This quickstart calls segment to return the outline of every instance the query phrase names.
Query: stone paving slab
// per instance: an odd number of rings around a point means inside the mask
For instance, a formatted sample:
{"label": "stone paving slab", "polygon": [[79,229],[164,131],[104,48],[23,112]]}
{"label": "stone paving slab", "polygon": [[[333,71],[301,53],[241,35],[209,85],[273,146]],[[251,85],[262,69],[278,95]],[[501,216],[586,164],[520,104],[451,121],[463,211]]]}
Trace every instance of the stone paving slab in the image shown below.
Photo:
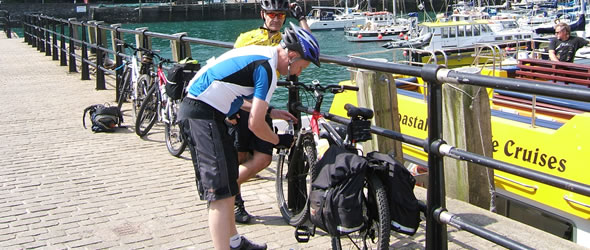
{"label": "stone paving slab", "polygon": [[[0,239],[0,249],[40,248],[47,249],[81,248],[88,249],[140,249],[211,249],[212,245],[208,231],[206,203],[198,199],[190,156],[187,151],[179,159],[168,154],[165,145],[162,126],[156,126],[144,140],[136,136],[131,126],[114,133],[94,133],[81,127],[82,110],[91,104],[114,102],[113,80],[107,84],[108,90],[96,91],[94,80],[82,81],[79,74],[67,73],[68,67],[60,67],[59,63],[25,43],[23,39],[8,39],[0,32],[0,100],[4,101],[0,109]],[[251,225],[238,225],[238,231],[257,242],[267,242],[270,249],[329,249],[331,239],[320,232],[306,244],[298,244],[293,236],[294,229],[284,223],[277,208],[274,193],[274,169],[271,167],[243,186],[243,194],[249,212],[257,217]],[[518,223],[473,207],[449,200],[452,212],[483,213],[489,226],[532,247],[542,249],[573,249],[579,246]],[[449,227],[449,249],[469,249],[496,248],[500,247],[466,232]],[[423,249],[425,242],[423,222],[418,233],[413,238],[392,234],[391,249]],[[125,107],[125,125],[132,125],[129,107]],[[416,194],[424,199],[424,190],[417,187]]]}

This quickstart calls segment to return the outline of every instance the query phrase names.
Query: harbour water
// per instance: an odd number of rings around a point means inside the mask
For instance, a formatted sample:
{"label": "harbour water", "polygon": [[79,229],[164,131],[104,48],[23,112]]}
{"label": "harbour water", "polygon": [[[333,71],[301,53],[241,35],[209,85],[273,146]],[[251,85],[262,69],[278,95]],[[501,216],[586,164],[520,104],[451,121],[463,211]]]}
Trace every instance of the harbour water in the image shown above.
{"label": "harbour water", "polygon": [[[182,32],[187,32],[187,36],[208,39],[229,42],[233,43],[239,34],[250,30],[262,25],[262,20],[258,19],[249,19],[245,20],[207,21],[174,22],[144,23],[123,24],[123,28],[130,29],[134,29],[138,27],[148,27],[150,31],[154,32],[170,34]],[[335,30],[333,31],[317,31],[313,33],[318,40],[320,44],[321,53],[326,55],[339,56],[346,56],[350,54],[369,51],[384,50],[380,47],[384,42],[353,43],[346,40],[342,30]],[[304,71],[300,77],[300,81],[309,82],[316,79],[323,84],[337,84],[341,81],[350,79],[350,75],[346,67],[324,63],[319,68],[312,64]],[[191,45],[192,57],[204,63],[209,58],[213,56],[218,56],[228,50],[224,48],[200,45]],[[284,107],[287,99],[286,89],[280,87],[275,93],[271,104],[277,107]],[[165,57],[170,57],[169,43],[168,40],[156,39],[152,39],[152,47],[155,49],[160,49]],[[332,100],[332,96],[326,96],[322,110],[328,110]],[[286,23],[290,21],[296,23],[295,19],[287,18]],[[125,37],[130,42],[134,41],[132,37]]]}

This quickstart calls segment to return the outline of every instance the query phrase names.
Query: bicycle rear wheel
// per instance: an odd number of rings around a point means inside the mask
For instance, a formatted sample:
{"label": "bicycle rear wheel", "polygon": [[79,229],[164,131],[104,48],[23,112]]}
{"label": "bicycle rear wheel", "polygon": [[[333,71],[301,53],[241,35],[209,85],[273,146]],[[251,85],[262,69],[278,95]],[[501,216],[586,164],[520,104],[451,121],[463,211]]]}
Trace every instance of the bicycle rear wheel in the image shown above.
{"label": "bicycle rear wheel", "polygon": [[158,104],[160,101],[160,95],[158,90],[158,86],[154,84],[150,89],[145,98],[137,115],[135,127],[135,131],[138,136],[142,137],[146,135],[156,122],[157,118]]}
{"label": "bicycle rear wheel", "polygon": [[183,137],[180,128],[177,118],[178,111],[180,106],[180,100],[170,100],[170,108],[171,110],[167,112],[169,116],[168,121],[165,125],[165,135],[166,145],[168,150],[172,155],[177,157],[181,155],[184,151],[186,147],[186,142]]}
{"label": "bicycle rear wheel", "polygon": [[121,82],[119,88],[119,95],[117,103],[118,108],[121,109],[123,103],[128,101],[132,94],[131,88],[132,82],[131,69],[128,67],[126,67],[122,75]]}
{"label": "bicycle rear wheel", "polygon": [[350,249],[389,249],[390,229],[390,224],[389,208],[386,191],[380,179],[374,174],[369,171],[365,179],[365,184],[363,188],[364,203],[363,208],[363,216],[365,217],[366,225],[360,230],[345,236],[353,243],[342,249],[352,248]]}
{"label": "bicycle rear wheel", "polygon": [[134,103],[133,107],[134,115],[137,117],[139,111],[141,107],[143,102],[146,98],[150,89],[150,87],[154,85],[153,82],[153,78],[148,74],[141,74],[137,80],[137,93],[135,93]]}
{"label": "bicycle rear wheel", "polygon": [[296,145],[289,150],[283,150],[279,154],[279,158],[277,162],[276,183],[276,193],[278,205],[283,218],[291,225],[296,226],[302,225],[309,218],[309,205],[307,201],[307,197],[311,190],[311,182],[319,173],[319,169],[316,168],[317,156],[317,151],[312,133],[305,134],[300,134],[301,137]]}

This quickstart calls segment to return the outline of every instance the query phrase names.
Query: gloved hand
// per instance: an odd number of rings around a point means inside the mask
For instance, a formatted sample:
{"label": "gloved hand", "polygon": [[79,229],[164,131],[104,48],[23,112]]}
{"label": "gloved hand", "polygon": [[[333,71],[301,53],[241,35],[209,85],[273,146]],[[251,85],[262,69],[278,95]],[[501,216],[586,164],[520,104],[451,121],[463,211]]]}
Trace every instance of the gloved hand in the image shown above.
{"label": "gloved hand", "polygon": [[304,16],[303,9],[296,3],[292,3],[290,6],[290,10],[292,17],[293,17],[299,21],[305,19],[305,14]]}
{"label": "gloved hand", "polygon": [[294,140],[294,136],[290,134],[279,134],[279,136],[278,134],[279,140],[278,144],[275,145],[275,148],[289,148],[292,144]]}

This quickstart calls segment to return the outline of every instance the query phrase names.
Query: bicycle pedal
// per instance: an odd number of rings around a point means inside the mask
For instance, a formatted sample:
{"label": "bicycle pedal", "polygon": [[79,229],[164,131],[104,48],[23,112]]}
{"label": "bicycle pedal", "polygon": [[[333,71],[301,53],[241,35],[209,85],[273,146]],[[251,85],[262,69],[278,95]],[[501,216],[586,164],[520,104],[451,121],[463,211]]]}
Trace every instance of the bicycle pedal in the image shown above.
{"label": "bicycle pedal", "polygon": [[311,234],[309,227],[305,226],[297,226],[295,232],[295,237],[298,243],[305,243],[309,241]]}

